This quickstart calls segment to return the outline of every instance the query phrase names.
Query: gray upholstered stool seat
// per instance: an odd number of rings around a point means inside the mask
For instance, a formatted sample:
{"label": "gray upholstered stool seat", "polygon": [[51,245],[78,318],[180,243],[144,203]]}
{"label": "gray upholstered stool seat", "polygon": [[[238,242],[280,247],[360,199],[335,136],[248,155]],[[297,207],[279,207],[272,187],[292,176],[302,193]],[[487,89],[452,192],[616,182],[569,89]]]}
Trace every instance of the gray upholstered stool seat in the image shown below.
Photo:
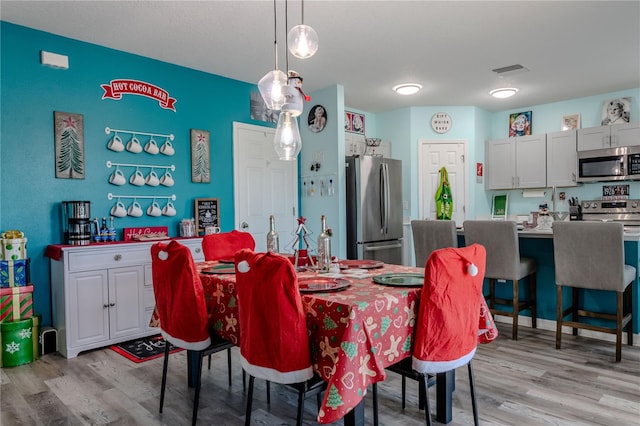
{"label": "gray upholstered stool seat", "polygon": [[[488,303],[492,314],[505,316],[513,318],[512,329],[512,339],[517,341],[519,312],[528,310],[531,312],[532,324],[533,329],[537,327],[536,286],[536,263],[534,259],[520,256],[517,225],[514,221],[492,220],[469,220],[464,222],[465,245],[476,243],[483,245],[486,249],[487,255],[487,260],[485,277],[489,279],[489,288]],[[512,283],[513,290],[511,299],[501,298],[496,297],[495,285],[497,280],[504,280]],[[521,300],[520,295],[520,281],[528,277],[528,287],[527,296]],[[503,307],[498,309],[497,305]]]}
{"label": "gray upholstered stool seat", "polygon": [[[573,334],[577,336],[577,328],[607,333],[616,335],[616,362],[621,361],[622,333],[625,328],[627,332],[627,344],[632,346],[632,282],[636,280],[636,267],[624,264],[624,228],[622,223],[584,222],[555,222],[553,228],[555,275],[557,287],[557,301],[556,348],[561,349],[562,329],[563,325],[573,328]],[[584,289],[616,292],[616,313],[595,312],[596,307],[589,310],[579,306],[580,298],[579,292]],[[564,286],[572,288],[571,306],[565,309],[563,305],[563,290]],[[615,323],[615,327],[606,327],[592,322],[580,321],[580,318],[595,318]],[[563,320],[571,314],[571,321]]]}
{"label": "gray upholstered stool seat", "polygon": [[413,220],[411,223],[415,256],[415,266],[420,267],[425,266],[430,254],[435,250],[443,248],[452,247],[457,248],[458,246],[455,221],[447,220]]}

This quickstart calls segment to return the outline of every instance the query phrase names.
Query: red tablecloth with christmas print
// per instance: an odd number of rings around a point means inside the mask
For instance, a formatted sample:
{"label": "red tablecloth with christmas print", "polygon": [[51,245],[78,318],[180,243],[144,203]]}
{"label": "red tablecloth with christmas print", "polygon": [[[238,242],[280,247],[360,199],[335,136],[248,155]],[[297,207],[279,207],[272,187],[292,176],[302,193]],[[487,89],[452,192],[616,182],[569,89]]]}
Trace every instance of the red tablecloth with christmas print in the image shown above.
{"label": "red tablecloth with christmas print", "polygon": [[[342,291],[336,292],[302,294],[302,300],[306,311],[314,370],[329,384],[318,417],[318,422],[322,424],[332,423],[342,418],[362,400],[369,385],[385,379],[385,367],[410,356],[421,288],[386,286],[375,284],[371,276],[384,273],[423,273],[424,269],[387,264],[383,268],[364,271],[343,271],[342,277],[348,279],[352,285]],[[210,327],[223,337],[235,344],[239,342],[238,314],[234,274],[219,274],[213,275],[200,273],[210,317]],[[480,302],[480,328],[479,343],[486,343],[496,338],[497,330],[483,298]],[[196,264],[200,270],[214,266],[218,262],[204,262]],[[314,276],[315,272],[299,272],[299,277]]]}

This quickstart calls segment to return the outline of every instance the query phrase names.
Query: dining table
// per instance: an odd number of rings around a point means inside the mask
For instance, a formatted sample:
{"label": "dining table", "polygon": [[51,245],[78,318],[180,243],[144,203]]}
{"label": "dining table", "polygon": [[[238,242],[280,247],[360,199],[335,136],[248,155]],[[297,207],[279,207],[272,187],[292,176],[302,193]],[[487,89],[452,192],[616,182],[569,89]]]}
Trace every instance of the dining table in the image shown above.
{"label": "dining table", "polygon": [[[299,287],[307,321],[313,369],[328,384],[317,417],[319,424],[329,424],[343,418],[346,426],[364,425],[364,399],[369,385],[385,380],[385,368],[410,356],[417,317],[423,278],[424,268],[386,264],[374,261],[344,261],[345,268],[337,272],[321,274],[312,270],[303,269],[298,271]],[[203,286],[209,319],[209,326],[215,333],[239,346],[239,318],[234,265],[213,261],[195,263]],[[454,389],[454,372],[437,373],[436,420],[446,424],[452,420],[452,393]],[[497,335],[497,330],[485,301],[479,300],[480,343],[491,342]],[[189,385],[195,385],[197,360],[194,351],[188,351]],[[399,281],[388,278],[397,276],[413,278]]]}

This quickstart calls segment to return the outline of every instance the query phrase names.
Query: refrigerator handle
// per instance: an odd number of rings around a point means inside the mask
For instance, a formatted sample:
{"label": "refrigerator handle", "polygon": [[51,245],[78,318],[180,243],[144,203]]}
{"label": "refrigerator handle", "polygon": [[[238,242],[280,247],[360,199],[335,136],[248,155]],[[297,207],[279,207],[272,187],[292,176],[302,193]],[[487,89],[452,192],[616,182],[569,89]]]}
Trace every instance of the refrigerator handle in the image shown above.
{"label": "refrigerator handle", "polygon": [[383,163],[384,175],[384,192],[385,206],[384,217],[385,215],[384,231],[385,235],[388,234],[389,230],[390,205],[390,199],[389,176],[389,169],[387,163]]}
{"label": "refrigerator handle", "polygon": [[379,195],[380,211],[380,233],[383,234],[385,233],[386,216],[386,206],[385,189],[386,185],[384,169],[384,163],[380,164],[379,176],[380,180],[379,181],[380,185],[379,189],[380,193]]}

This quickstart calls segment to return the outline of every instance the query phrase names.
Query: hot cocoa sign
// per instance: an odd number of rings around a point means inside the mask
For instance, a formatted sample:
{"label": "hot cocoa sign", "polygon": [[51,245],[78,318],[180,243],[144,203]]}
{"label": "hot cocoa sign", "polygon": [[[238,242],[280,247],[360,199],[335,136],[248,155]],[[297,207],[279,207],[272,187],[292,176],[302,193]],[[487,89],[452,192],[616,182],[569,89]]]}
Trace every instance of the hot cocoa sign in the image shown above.
{"label": "hot cocoa sign", "polygon": [[144,96],[157,100],[161,108],[169,109],[175,112],[176,110],[174,105],[177,99],[170,97],[167,91],[159,87],[146,82],[128,79],[117,79],[112,81],[108,84],[102,84],[101,86],[104,91],[102,99],[108,99],[121,100],[123,94],[128,94]]}

